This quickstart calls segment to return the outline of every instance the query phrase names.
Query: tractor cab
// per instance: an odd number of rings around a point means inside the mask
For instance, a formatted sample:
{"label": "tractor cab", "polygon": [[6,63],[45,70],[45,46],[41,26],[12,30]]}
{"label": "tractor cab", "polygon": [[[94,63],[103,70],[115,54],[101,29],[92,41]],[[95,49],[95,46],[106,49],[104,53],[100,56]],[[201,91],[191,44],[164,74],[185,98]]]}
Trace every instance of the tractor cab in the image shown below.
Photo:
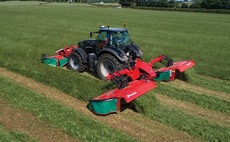
{"label": "tractor cab", "polygon": [[131,40],[128,33],[128,29],[122,28],[113,28],[102,26],[101,25],[98,32],[92,32],[90,33],[90,37],[92,37],[93,33],[98,33],[98,35],[96,37],[95,41],[98,47],[98,48],[102,48],[106,46],[120,47],[125,46],[131,44]]}

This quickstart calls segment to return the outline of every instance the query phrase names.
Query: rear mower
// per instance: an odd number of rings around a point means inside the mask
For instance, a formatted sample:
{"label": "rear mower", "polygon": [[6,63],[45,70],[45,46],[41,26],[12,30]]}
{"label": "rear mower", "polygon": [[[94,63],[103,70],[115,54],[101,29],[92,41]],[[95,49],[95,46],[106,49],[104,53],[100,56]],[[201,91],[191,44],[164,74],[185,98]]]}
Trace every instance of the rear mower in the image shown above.
{"label": "rear mower", "polygon": [[[135,99],[141,96],[145,93],[157,87],[155,81],[172,81],[176,79],[178,73],[181,73],[195,65],[195,62],[191,60],[189,61],[179,61],[174,63],[172,59],[164,55],[163,55],[153,59],[147,63],[138,58],[136,58],[134,66],[125,68],[125,69],[118,71],[108,75],[106,79],[110,80],[118,86],[114,89],[90,100],[88,106],[89,110],[98,115],[106,115],[115,112],[120,111],[121,102],[129,103]],[[155,71],[152,67],[154,63],[160,62],[165,64],[165,66]]]}
{"label": "rear mower", "polygon": [[129,66],[132,61],[142,56],[142,53],[137,45],[134,44],[131,40],[128,33],[128,29],[124,28],[113,28],[101,26],[97,32],[90,32],[90,38],[94,34],[98,34],[95,40],[85,40],[80,42],[75,46],[66,47],[63,49],[56,51],[55,56],[47,57],[44,53],[42,56],[42,61],[47,64],[54,66],[60,66],[62,67],[66,65],[70,70],[78,72],[84,72],[87,68],[93,71],[97,71],[98,77],[101,79],[106,80],[106,76],[107,76],[117,70],[117,71]]}

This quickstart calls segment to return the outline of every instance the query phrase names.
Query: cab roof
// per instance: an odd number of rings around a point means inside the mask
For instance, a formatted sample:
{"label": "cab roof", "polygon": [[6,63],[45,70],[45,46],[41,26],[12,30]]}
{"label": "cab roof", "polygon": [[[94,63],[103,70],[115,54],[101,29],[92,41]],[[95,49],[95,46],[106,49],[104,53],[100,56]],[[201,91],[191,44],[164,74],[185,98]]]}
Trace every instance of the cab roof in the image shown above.
{"label": "cab roof", "polygon": [[101,26],[99,29],[99,31],[106,31],[119,32],[124,32],[129,30],[125,28],[117,28],[109,27]]}

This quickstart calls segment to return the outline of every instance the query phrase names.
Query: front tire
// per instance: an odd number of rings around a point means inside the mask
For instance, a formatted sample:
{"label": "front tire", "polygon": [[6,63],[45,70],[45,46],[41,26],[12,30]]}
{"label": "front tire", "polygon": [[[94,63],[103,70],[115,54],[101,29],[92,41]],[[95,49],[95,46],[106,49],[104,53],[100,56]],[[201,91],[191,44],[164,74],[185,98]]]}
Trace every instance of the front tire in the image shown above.
{"label": "front tire", "polygon": [[74,52],[72,52],[68,57],[68,62],[67,67],[71,70],[77,72],[81,72],[85,71],[86,66],[84,65],[81,57],[78,53]]}
{"label": "front tire", "polygon": [[124,68],[123,64],[118,61],[113,55],[109,54],[102,54],[99,58],[97,62],[97,69],[98,77],[103,80],[107,80],[106,77],[110,74],[115,73],[113,72],[118,71]]}

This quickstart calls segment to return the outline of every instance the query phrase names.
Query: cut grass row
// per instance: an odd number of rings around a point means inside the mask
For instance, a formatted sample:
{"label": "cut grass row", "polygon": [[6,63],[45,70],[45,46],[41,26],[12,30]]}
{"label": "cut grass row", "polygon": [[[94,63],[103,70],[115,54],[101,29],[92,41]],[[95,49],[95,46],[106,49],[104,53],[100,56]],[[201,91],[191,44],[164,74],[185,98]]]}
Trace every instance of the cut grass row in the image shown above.
{"label": "cut grass row", "polygon": [[[187,82],[198,85],[199,86],[203,86],[201,87],[207,88],[212,90],[221,91],[225,92],[230,93],[230,81],[224,80],[219,79],[210,77],[208,76],[203,76],[196,73],[194,69],[190,69],[183,73],[184,77],[185,77]],[[197,64],[199,64],[198,62]],[[227,73],[226,75],[228,75]]]}
{"label": "cut grass row", "polygon": [[179,88],[192,91],[193,92],[200,94],[207,94],[207,95],[216,97],[222,99],[226,100],[230,100],[230,96],[229,93],[213,90],[206,88],[196,85],[180,80],[176,79],[178,80],[176,80],[172,82],[168,82],[162,83],[173,87],[177,86],[177,88]]}
{"label": "cut grass row", "polygon": [[126,110],[118,115],[111,115],[104,117],[99,117],[91,113],[86,107],[86,103],[72,97],[60,91],[50,87],[44,85],[33,80],[15,73],[7,71],[7,70],[0,68],[0,71],[3,76],[12,80],[28,88],[45,96],[50,99],[55,100],[69,107],[73,108],[73,109],[89,116],[94,119],[101,121],[106,124],[113,128],[117,129],[130,135],[142,141],[152,141],[153,139],[157,141],[162,141],[166,140],[173,141],[180,141],[185,139],[189,141],[200,141],[199,138],[194,137],[189,135],[182,131],[176,130],[166,125],[144,117],[143,115],[135,113],[130,110]]}
{"label": "cut grass row", "polygon": [[135,101],[135,104],[137,111],[142,113],[151,119],[155,120],[188,133],[191,135],[198,137],[204,140],[211,141],[228,141],[230,137],[230,129],[229,127],[221,126],[217,124],[193,115],[184,112],[178,109],[173,108],[169,106],[165,105],[162,104],[157,101],[153,93],[154,92],[151,92],[139,98]]}
{"label": "cut grass row", "polygon": [[36,140],[32,138],[31,139],[28,135],[21,133],[13,131],[10,131],[10,132],[4,129],[4,127],[0,125],[0,141],[3,142],[36,142]]}
{"label": "cut grass row", "polygon": [[30,111],[35,115],[44,120],[48,122],[54,127],[60,128],[67,132],[70,135],[74,137],[83,141],[136,141],[136,140],[123,133],[109,127],[97,121],[95,121],[77,112],[54,101],[48,99],[36,93],[29,90],[10,81],[0,76],[0,89],[1,87],[0,94],[1,94],[8,99],[10,103],[16,107],[24,109]]}
{"label": "cut grass row", "polygon": [[188,102],[193,103],[201,107],[216,111],[222,112],[227,114],[230,115],[230,101],[225,100],[217,98],[218,97],[211,96],[204,94],[199,94],[188,90],[180,89],[182,88],[178,89],[178,88],[163,84],[159,84],[156,92],[159,92],[160,94],[167,95],[168,97],[184,101]]}
{"label": "cut grass row", "polygon": [[207,109],[201,107],[192,103],[187,102],[174,99],[166,96],[167,95],[155,94],[156,97],[159,102],[165,105],[167,105],[177,109],[181,110],[186,113],[200,117],[212,122],[216,123],[222,126],[225,126],[230,127],[230,116],[226,114],[222,113]]}
{"label": "cut grass row", "polygon": [[[139,112],[144,112],[144,114],[150,118],[158,121],[167,125],[169,125],[180,130],[187,132],[192,135],[195,136],[201,137],[203,139],[212,141],[217,140],[226,140],[229,136],[228,132],[229,128],[222,127],[213,123],[207,121],[203,119],[201,119],[193,115],[189,115],[180,111],[176,109],[173,109],[170,107],[159,104],[155,99],[154,95],[152,94],[146,94],[148,95],[142,97],[136,100],[141,102],[138,102],[139,106],[135,107],[138,109],[143,108],[142,111],[140,109]],[[216,131],[215,135],[212,135],[212,131],[213,132]],[[142,98],[146,101],[141,101]],[[143,103],[147,103],[145,104],[143,106]],[[204,130],[202,133],[200,132]],[[219,135],[220,137],[217,136]]]}

